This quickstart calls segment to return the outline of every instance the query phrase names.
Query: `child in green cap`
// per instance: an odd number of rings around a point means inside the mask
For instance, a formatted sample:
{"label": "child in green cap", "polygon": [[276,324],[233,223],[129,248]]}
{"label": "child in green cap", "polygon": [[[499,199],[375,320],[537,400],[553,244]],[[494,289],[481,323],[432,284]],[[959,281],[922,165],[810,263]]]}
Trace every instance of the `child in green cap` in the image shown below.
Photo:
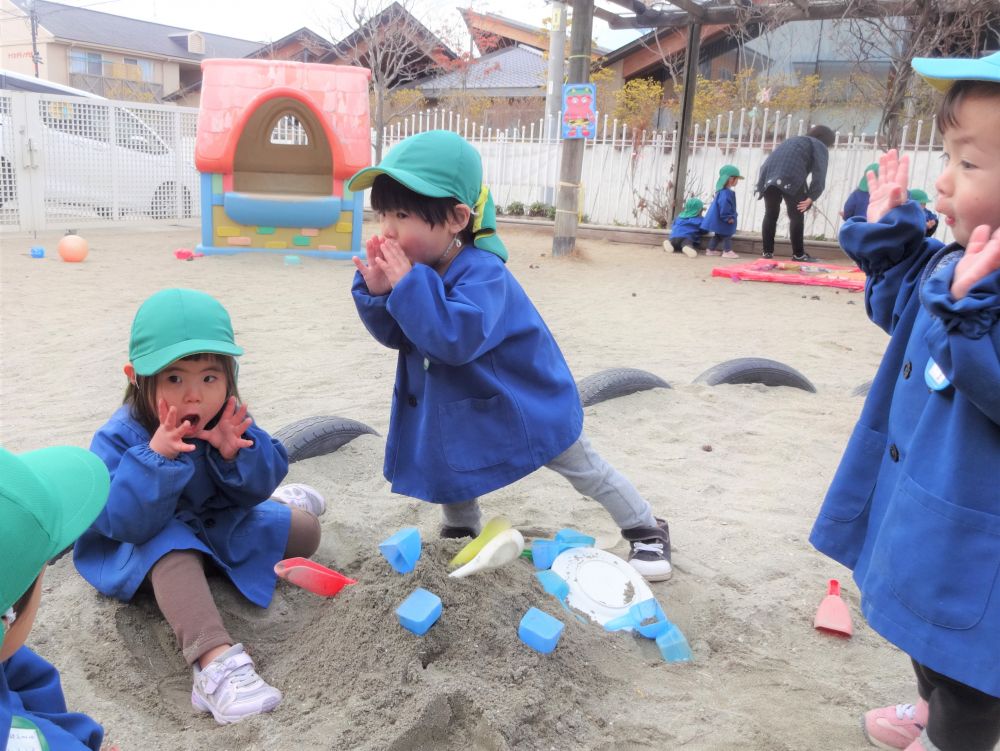
{"label": "child in green cap", "polygon": [[371,203],[379,218],[381,233],[367,241],[368,263],[355,258],[357,268],[352,293],[362,321],[377,341],[399,352],[384,470],[394,492],[442,505],[442,537],[474,536],[481,530],[479,495],[507,486],[544,465],[565,476],[581,494],[594,498],[609,512],[631,545],[630,562],[648,580],[664,580],[671,574],[668,526],[628,481],[597,455],[582,432],[583,413],[575,381],[552,335],[521,286],[505,266],[507,251],[497,236],[492,197],[483,182],[480,154],[466,141],[451,131],[430,131],[410,137],[391,149],[380,165],[359,171],[348,184],[352,191],[372,188]]}
{"label": "child in green cap", "polygon": [[868,165],[865,169],[864,173],[855,190],[850,193],[841,212],[841,217],[845,220],[857,217],[862,220],[866,219],[869,200],[869,190],[867,176],[868,172],[873,172],[877,177],[879,166],[876,162]]}
{"label": "child in green cap", "polygon": [[55,562],[93,521],[106,503],[109,485],[108,471],[97,456],[77,447],[52,447],[16,455],[0,447],[0,549],[4,561],[0,567],[0,749],[34,749],[54,751],[99,751],[104,735],[103,728],[88,716],[67,711],[58,670],[24,645],[38,611],[46,565]]}
{"label": "child in green cap", "polygon": [[664,250],[671,249],[674,253],[682,252],[689,258],[697,257],[697,251],[701,246],[701,238],[704,233],[701,216],[704,210],[704,203],[700,198],[692,197],[686,200],[682,211],[672,223],[669,240],[663,242]]}
{"label": "child in green cap", "polygon": [[225,573],[241,593],[260,608],[269,606],[276,583],[274,565],[282,558],[313,555],[321,537],[317,515],[324,510],[322,497],[308,486],[277,487],[289,468],[285,447],[254,423],[238,395],[236,357],[244,351],[236,345],[229,315],[219,302],[201,291],[166,288],[143,302],[132,323],[124,403],[95,435],[90,448],[103,459],[112,476],[108,506],[75,546],[75,564],[82,576],[104,594],[128,602],[147,579],[161,611],[175,633],[186,661],[193,667],[192,705],[224,725],[277,707],[282,694],[259,678],[251,659],[226,630],[206,580],[205,561]]}
{"label": "child in green cap", "polygon": [[939,222],[937,214],[926,207],[929,200],[928,194],[922,189],[915,188],[909,190],[909,198],[919,203],[925,214],[925,224],[926,228],[925,233],[926,237],[932,237],[936,230]]}
{"label": "child in green cap", "polygon": [[[738,216],[735,193],[733,189],[739,180],[743,178],[736,166],[728,164],[720,168],[719,175],[716,185],[716,194],[702,222],[702,231],[714,233],[709,240],[706,255],[734,259],[739,257],[732,249],[732,238],[736,230]],[[717,250],[721,240],[723,251]]]}

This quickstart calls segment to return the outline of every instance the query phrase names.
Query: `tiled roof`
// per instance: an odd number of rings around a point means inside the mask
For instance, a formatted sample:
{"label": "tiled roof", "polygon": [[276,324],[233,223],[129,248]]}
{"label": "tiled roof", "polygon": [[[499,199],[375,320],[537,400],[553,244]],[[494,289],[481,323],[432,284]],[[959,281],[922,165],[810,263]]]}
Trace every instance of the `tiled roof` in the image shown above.
{"label": "tiled roof", "polygon": [[546,81],[548,64],[540,52],[521,46],[501,49],[473,60],[467,69],[451,71],[440,75],[423,79],[410,85],[426,94],[461,89],[474,89],[481,92],[496,89],[537,89],[544,91]]}
{"label": "tiled roof", "polygon": [[[205,43],[204,55],[187,51],[186,34],[197,29],[188,29],[134,19],[93,10],[65,5],[44,0],[34,0],[40,26],[62,40],[115,48],[148,55],[161,56],[199,61],[206,58],[223,57],[241,58],[260,48],[263,43],[201,32]],[[13,0],[27,14],[27,0]]]}

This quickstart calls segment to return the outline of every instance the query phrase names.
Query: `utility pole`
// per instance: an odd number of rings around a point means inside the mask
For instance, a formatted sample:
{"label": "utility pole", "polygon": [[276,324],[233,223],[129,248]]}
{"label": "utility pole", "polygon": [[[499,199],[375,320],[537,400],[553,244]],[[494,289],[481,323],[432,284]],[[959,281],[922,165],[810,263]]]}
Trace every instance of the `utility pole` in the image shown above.
{"label": "utility pole", "polygon": [[676,217],[682,210],[685,199],[688,147],[693,115],[693,108],[697,82],[697,76],[700,54],[701,25],[692,22],[688,29],[688,37],[685,61],[683,99],[677,141],[677,149],[673,179],[673,216]]}
{"label": "utility pole", "polygon": [[550,4],[552,8],[552,23],[549,36],[549,56],[546,107],[545,111],[547,116],[548,129],[547,138],[554,138],[559,126],[559,113],[561,109],[561,94],[564,75],[565,37],[566,27],[566,7],[562,0],[551,0]]}
{"label": "utility pole", "polygon": [[[563,140],[560,171],[560,179],[558,187],[552,253],[556,257],[570,254],[574,251],[578,218],[580,180],[585,143],[584,138],[568,138]],[[588,83],[591,57],[591,40],[593,20],[593,0],[572,0],[573,17],[570,40],[568,83]]]}
{"label": "utility pole", "polygon": [[38,23],[38,19],[37,12],[34,0],[29,0],[28,7],[32,44],[32,59],[34,67],[34,74],[36,78],[40,77],[39,66],[41,62],[41,57],[38,51],[37,43]]}

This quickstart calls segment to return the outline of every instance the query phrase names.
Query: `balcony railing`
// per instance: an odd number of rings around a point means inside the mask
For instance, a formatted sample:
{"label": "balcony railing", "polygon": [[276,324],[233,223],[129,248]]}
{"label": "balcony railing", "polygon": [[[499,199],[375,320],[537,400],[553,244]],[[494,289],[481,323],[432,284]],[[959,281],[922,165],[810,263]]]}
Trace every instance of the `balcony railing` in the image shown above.
{"label": "balcony railing", "polygon": [[77,73],[71,73],[69,85],[110,99],[123,100],[150,103],[161,103],[163,95],[163,85],[150,82]]}

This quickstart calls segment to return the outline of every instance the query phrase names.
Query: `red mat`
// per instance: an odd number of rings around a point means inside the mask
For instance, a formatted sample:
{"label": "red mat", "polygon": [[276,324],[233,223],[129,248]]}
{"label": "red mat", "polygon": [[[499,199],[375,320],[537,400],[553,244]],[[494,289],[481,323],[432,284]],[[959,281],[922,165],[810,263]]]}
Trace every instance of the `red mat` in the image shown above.
{"label": "red mat", "polygon": [[855,266],[844,266],[821,263],[805,263],[768,259],[756,259],[754,261],[713,268],[712,276],[727,277],[737,281],[741,280],[805,285],[838,287],[855,291],[864,290],[866,275]]}

